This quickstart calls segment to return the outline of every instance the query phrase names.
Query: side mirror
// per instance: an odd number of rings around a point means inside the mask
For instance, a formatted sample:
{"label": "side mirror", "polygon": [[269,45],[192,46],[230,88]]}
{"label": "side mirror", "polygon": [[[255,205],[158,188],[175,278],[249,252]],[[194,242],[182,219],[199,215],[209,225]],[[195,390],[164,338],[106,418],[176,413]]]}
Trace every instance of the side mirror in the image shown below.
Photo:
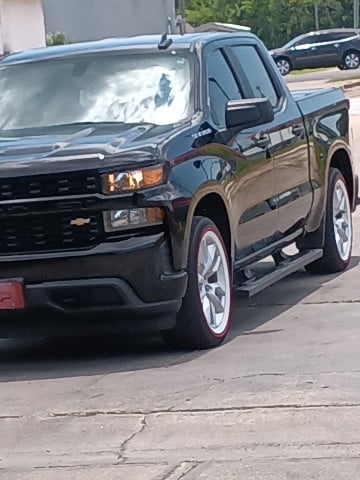
{"label": "side mirror", "polygon": [[251,99],[232,100],[227,102],[225,116],[227,129],[236,127],[242,130],[252,127],[268,123],[274,120],[274,116],[273,109],[270,102],[267,98],[255,98]]}

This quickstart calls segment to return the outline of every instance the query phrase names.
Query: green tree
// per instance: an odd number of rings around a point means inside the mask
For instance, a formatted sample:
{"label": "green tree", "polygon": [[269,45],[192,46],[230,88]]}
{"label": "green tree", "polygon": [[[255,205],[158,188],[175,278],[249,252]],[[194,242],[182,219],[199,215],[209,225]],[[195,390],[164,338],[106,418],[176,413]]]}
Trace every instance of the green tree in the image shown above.
{"label": "green tree", "polygon": [[[314,0],[185,0],[187,21],[195,26],[212,21],[241,24],[251,27],[252,31],[262,39],[269,49],[283,44],[291,38],[295,36],[315,29],[314,6]],[[353,0],[318,0],[320,28],[349,27],[353,24],[352,11]]]}

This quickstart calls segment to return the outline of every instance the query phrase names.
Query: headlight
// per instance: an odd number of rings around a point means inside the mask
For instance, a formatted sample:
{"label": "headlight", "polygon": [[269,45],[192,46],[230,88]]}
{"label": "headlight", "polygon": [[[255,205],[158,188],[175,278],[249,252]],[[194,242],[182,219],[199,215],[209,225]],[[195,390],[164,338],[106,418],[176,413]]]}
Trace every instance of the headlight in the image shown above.
{"label": "headlight", "polygon": [[105,194],[117,193],[137,190],[157,185],[163,182],[164,170],[162,165],[156,165],[158,166],[120,172],[112,172],[103,176],[103,188]]}
{"label": "headlight", "polygon": [[163,223],[164,217],[164,210],[160,208],[134,208],[132,209],[123,209],[108,211],[104,212],[104,227],[106,232],[110,232],[147,226],[156,225]]}

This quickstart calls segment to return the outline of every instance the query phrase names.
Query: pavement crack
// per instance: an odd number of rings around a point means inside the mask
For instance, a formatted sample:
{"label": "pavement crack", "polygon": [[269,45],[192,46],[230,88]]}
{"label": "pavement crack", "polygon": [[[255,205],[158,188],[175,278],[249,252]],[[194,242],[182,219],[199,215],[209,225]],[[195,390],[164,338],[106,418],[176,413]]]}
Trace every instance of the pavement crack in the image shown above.
{"label": "pavement crack", "polygon": [[169,470],[163,475],[156,480],[180,480],[186,476],[189,473],[199,466],[202,462],[198,461],[184,461]]}
{"label": "pavement crack", "polygon": [[0,421],[2,420],[6,420],[21,419],[25,417],[22,415],[2,415],[4,416],[0,416]]}
{"label": "pavement crack", "polygon": [[142,433],[147,425],[147,416],[145,413],[141,419],[139,428],[125,439],[120,446],[120,452],[118,455],[118,463],[123,463],[125,462],[127,458],[125,454],[128,445],[134,438]]}
{"label": "pavement crack", "polygon": [[[347,300],[335,300],[313,301],[304,301],[296,305],[298,306],[309,305],[316,305],[345,304],[360,304],[360,299],[349,299]],[[257,308],[280,307],[291,307],[295,305],[293,303],[280,302],[276,303],[266,303],[252,304],[246,305],[246,308]]]}
{"label": "pavement crack", "polygon": [[[194,413],[213,413],[250,411],[259,410],[269,410],[304,409],[327,408],[360,408],[360,402],[345,402],[341,403],[337,402],[330,402],[328,403],[314,403],[308,404],[294,403],[264,404],[246,405],[230,407],[187,408],[180,408],[172,407],[165,409],[139,410],[127,411],[128,410],[108,411],[92,411],[82,412],[54,413],[49,416],[51,418],[76,417],[84,417],[112,415],[115,416],[142,416],[142,422],[140,431],[133,434],[134,436],[141,432],[146,426],[146,420],[149,415],[174,414],[175,413],[183,414]],[[40,417],[44,419],[49,417]],[[131,440],[130,437],[127,442]]]}
{"label": "pavement crack", "polygon": [[278,376],[282,377],[285,376],[289,376],[289,377],[293,375],[297,377],[306,377],[310,376],[312,377],[326,375],[342,375],[355,374],[360,373],[360,370],[357,369],[353,370],[325,371],[297,373],[295,375],[294,372],[263,372],[250,374],[231,377],[231,380],[241,379],[248,378],[252,378],[268,376]]}
{"label": "pavement crack", "polygon": [[266,376],[285,376],[288,374],[284,373],[274,373],[268,372],[270,373],[263,372],[265,373],[250,374],[238,377],[232,377],[232,379],[243,378],[250,378]]}

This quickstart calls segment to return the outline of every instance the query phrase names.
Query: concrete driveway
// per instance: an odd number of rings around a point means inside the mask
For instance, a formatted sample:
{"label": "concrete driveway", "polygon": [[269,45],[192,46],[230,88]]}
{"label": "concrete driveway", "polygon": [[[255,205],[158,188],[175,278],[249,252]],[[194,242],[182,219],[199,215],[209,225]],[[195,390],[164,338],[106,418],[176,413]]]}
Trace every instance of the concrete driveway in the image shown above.
{"label": "concrete driveway", "polygon": [[[42,340],[36,341],[0,341],[0,480],[217,480],[281,480],[354,480],[360,476],[360,435],[359,431],[360,405],[360,210],[354,217],[355,238],[354,254],[350,269],[341,275],[311,276],[301,271],[246,302],[236,299],[232,329],[228,341],[219,349],[203,352],[175,352],[167,350],[157,337]],[[355,142],[359,142],[359,121],[355,110],[352,120]]]}

